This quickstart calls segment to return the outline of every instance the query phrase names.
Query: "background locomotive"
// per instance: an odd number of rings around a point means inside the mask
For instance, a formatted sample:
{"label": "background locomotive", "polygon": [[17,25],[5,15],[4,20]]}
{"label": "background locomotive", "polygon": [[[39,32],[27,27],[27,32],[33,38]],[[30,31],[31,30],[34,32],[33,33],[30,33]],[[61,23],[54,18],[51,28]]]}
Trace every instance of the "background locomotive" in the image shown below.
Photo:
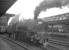
{"label": "background locomotive", "polygon": [[45,26],[49,28],[46,29],[46,32],[48,32],[48,45],[47,43],[46,48],[49,50],[53,50],[51,49],[56,50],[68,50],[69,46],[69,39],[68,41],[69,37],[69,13],[64,13],[66,14],[56,15],[58,16],[53,16],[48,19],[50,19],[47,23],[46,21],[47,26]]}

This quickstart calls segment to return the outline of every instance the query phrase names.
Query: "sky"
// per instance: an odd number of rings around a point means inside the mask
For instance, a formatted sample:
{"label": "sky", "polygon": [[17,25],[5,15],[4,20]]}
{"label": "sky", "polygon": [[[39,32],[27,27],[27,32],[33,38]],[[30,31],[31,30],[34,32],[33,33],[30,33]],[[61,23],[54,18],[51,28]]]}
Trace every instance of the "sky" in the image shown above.
{"label": "sky", "polygon": [[[44,1],[42,0],[18,0],[17,2],[10,7],[6,13],[15,14],[20,14],[20,19],[33,19],[34,17],[34,11],[36,7],[37,6],[38,6],[41,1]],[[40,18],[49,17],[54,15],[61,14],[68,12],[69,12],[69,8],[67,7],[63,7],[63,9],[56,8],[52,8],[48,9],[45,11],[41,12],[38,18]]]}
{"label": "sky", "polygon": [[6,13],[18,14],[21,13],[21,17],[24,17],[26,19],[31,18],[32,19],[34,15],[32,14],[35,12],[32,12],[36,9],[34,8],[39,5],[39,3],[43,0],[34,0],[36,1],[32,0],[18,0],[17,2],[10,7]]}

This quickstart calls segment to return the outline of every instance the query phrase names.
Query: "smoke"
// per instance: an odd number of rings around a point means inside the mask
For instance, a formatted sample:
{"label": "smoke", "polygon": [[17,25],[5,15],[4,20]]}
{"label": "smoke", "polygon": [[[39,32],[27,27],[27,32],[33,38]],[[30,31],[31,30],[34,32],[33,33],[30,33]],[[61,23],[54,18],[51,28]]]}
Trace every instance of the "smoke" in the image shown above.
{"label": "smoke", "polygon": [[34,11],[34,19],[38,19],[37,18],[41,12],[42,11],[44,11],[50,8],[59,7],[57,8],[62,8],[62,6],[65,6],[69,4],[69,0],[44,0],[39,4],[40,5],[36,7]]}
{"label": "smoke", "polygon": [[36,7],[34,12],[34,16],[35,18],[33,19],[37,19],[37,15],[38,17],[39,15],[41,11],[42,10],[38,7]]}

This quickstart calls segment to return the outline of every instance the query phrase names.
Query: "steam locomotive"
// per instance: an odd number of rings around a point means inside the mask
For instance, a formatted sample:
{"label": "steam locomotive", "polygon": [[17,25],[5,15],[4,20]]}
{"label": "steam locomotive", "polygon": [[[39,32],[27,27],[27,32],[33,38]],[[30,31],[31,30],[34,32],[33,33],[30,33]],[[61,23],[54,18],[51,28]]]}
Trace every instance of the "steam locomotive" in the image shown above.
{"label": "steam locomotive", "polygon": [[50,50],[53,49],[53,50],[57,50],[58,48],[58,50],[62,49],[63,50],[63,46],[65,49],[67,45],[68,47],[69,42],[68,38],[69,38],[68,34],[69,36],[68,32],[69,34],[69,13],[65,13],[67,14],[58,15],[53,17],[47,17],[50,19],[48,21],[44,20],[42,21],[45,21],[40,24],[38,24],[38,21],[32,20],[30,20],[26,22],[19,22],[12,25],[9,25],[6,29],[6,30],[8,33],[10,38],[12,38],[16,40],[21,41],[29,42],[29,41],[36,44],[36,43],[39,44],[40,44],[46,48]]}
{"label": "steam locomotive", "polygon": [[44,38],[48,35],[45,35],[44,26],[41,26],[45,24],[38,24],[37,21],[30,20],[24,23],[25,22],[19,22],[12,25],[9,25],[6,29],[6,30],[9,35],[9,37],[19,41],[26,41],[24,42],[28,41],[27,42],[37,43],[41,44],[44,43],[45,40],[42,40],[47,38]]}

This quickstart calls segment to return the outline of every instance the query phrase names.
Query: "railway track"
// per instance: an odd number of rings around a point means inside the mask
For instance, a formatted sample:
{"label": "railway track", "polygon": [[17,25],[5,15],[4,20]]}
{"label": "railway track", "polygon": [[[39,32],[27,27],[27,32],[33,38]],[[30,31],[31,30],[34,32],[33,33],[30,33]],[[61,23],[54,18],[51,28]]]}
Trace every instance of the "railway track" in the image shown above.
{"label": "railway track", "polygon": [[58,40],[54,39],[50,39],[49,42],[55,43],[58,44],[69,47],[69,42]]}
{"label": "railway track", "polygon": [[27,48],[26,47],[22,46],[21,45],[17,43],[12,40],[5,38],[2,39],[7,40],[8,40],[17,45],[25,49],[26,50],[31,50]]}
{"label": "railway track", "polygon": [[26,50],[46,50],[46,49],[39,47],[40,48],[32,46],[31,46],[23,42],[20,42],[13,40],[12,39],[1,36],[0,37],[3,38],[5,40],[7,40],[23,48]]}
{"label": "railway track", "polygon": [[[69,42],[59,40],[53,39],[49,39],[48,43],[49,41],[49,44],[48,45],[55,48],[58,48],[58,50],[64,50],[68,50],[69,48]],[[67,49],[67,48],[68,48],[68,49]]]}

